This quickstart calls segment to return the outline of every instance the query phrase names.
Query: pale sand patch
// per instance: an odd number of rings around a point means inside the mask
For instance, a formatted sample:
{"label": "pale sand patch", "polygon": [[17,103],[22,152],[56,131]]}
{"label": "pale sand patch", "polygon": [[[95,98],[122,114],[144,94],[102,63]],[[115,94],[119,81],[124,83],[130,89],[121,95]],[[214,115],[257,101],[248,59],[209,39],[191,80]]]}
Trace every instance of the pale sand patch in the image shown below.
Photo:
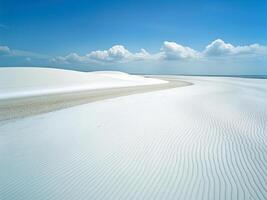
{"label": "pale sand patch", "polygon": [[[169,83],[150,85],[139,86],[123,87],[105,89],[101,89],[91,90],[79,92],[74,92],[61,94],[41,95],[43,96],[30,97],[14,99],[4,100],[0,101],[0,121],[8,120],[18,118],[49,112],[56,110],[62,109],[73,106],[107,99],[140,93],[150,92],[155,91],[168,89],[185,86],[192,85],[192,83],[182,81],[175,79],[165,77],[160,79],[169,81]],[[156,76],[156,78],[160,78],[160,76]],[[152,75],[148,77],[153,77]]]}

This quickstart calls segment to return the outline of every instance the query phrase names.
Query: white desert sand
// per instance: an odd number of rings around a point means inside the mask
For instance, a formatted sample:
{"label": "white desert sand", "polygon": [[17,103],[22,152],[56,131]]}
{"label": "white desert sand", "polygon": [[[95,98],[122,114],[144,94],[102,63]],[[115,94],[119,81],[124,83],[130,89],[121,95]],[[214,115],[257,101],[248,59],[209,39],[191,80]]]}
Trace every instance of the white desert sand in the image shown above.
{"label": "white desert sand", "polygon": [[145,78],[140,76],[130,75],[126,73],[118,72],[87,72],[89,73],[75,71],[58,69],[48,68],[26,68],[19,67],[21,68],[12,67],[14,68],[0,68],[0,100],[15,98],[20,98],[24,97],[63,93],[83,91],[106,88],[123,87],[135,86],[142,85],[147,85],[160,84],[167,83],[167,81],[157,79],[149,78]]}
{"label": "white desert sand", "polygon": [[232,78],[188,77],[176,77],[195,84],[190,86],[133,95],[99,101],[35,116],[5,121],[0,122],[0,199],[156,199],[213,199],[266,199],[267,193],[267,148],[266,144],[267,122],[267,80]]}
{"label": "white desert sand", "polygon": [[90,73],[56,69],[40,68],[0,68],[0,121],[23,117],[48,112],[73,106],[101,100],[106,99],[133,94],[172,88],[190,85],[192,84],[184,81],[174,80],[168,81],[154,78],[132,75],[120,72],[108,71],[88,72]]}

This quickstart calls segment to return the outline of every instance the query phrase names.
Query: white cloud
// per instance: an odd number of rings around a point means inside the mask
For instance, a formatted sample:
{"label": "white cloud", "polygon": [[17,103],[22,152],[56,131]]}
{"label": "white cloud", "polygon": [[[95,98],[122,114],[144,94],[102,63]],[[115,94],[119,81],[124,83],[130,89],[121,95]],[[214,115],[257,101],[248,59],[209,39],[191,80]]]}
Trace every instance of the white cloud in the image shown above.
{"label": "white cloud", "polygon": [[143,49],[136,53],[130,52],[127,48],[122,45],[116,45],[106,50],[98,50],[90,52],[82,57],[76,53],[72,53],[66,56],[60,56],[53,59],[53,61],[57,62],[70,63],[76,62],[81,63],[100,63],[105,64],[124,63],[138,61],[142,60],[147,61],[158,60],[156,61],[171,60],[183,61],[192,60],[199,60],[200,58],[204,58],[207,60],[212,59],[216,57],[224,58],[228,56],[253,55],[267,55],[267,47],[256,44],[241,46],[235,46],[229,43],[225,43],[222,39],[218,39],[207,45],[203,51],[198,51],[186,46],[183,46],[174,42],[165,41],[162,46],[162,47],[158,53],[152,54]]}
{"label": "white cloud", "polygon": [[89,56],[87,57],[91,57],[92,59],[99,60],[108,60],[109,56],[108,55],[108,51],[104,50],[105,51],[96,50],[98,51],[93,51],[87,55]]}
{"label": "white cloud", "polygon": [[158,62],[172,60],[177,60],[175,62],[192,60],[197,61],[203,60],[207,61],[212,60],[217,58],[224,59],[229,59],[229,57],[236,57],[239,59],[248,58],[254,56],[263,57],[267,57],[267,46],[256,44],[240,46],[235,46],[220,39],[216,39],[208,45],[207,45],[203,51],[198,51],[186,46],[181,45],[175,42],[165,41],[160,49],[161,50],[154,54],[149,53],[145,49],[141,49],[137,52],[132,52],[122,45],[116,45],[106,50],[98,50],[92,51],[84,55],[80,55],[74,52],[69,54],[65,56],[61,56],[53,57],[45,55],[32,52],[11,49],[7,46],[0,46],[0,56],[11,57],[25,57],[27,60],[32,59],[40,59],[48,61],[49,60],[55,63],[64,63],[69,64],[73,63],[90,64],[113,64],[126,63],[140,61],[156,61]]}
{"label": "white cloud", "polygon": [[134,54],[134,59],[137,60],[145,60],[152,59],[156,58],[157,55],[153,55],[149,53],[144,49],[142,48],[140,51],[140,52]]}
{"label": "white cloud", "polygon": [[267,48],[266,46],[262,46],[258,44],[247,45],[243,46],[233,46],[233,45],[229,43],[225,43],[223,40],[219,39],[216,40],[211,43],[212,44],[207,45],[203,53],[204,55],[205,56],[210,57],[214,57],[231,56],[250,55],[260,55],[267,54]]}
{"label": "white cloud", "polygon": [[86,55],[89,58],[101,61],[121,61],[131,59],[134,55],[130,52],[123,46],[121,45],[116,45],[107,50],[99,51],[101,50],[96,51],[92,51],[92,52]]}
{"label": "white cloud", "polygon": [[163,43],[163,47],[161,48],[163,59],[172,60],[190,59],[194,59],[199,57],[199,52],[198,52],[193,49],[189,47],[183,46],[174,42],[170,42],[166,41]]}
{"label": "white cloud", "polygon": [[139,52],[135,53],[133,53],[131,52],[122,45],[116,45],[110,48],[111,49],[100,51],[102,50],[93,51],[85,56],[89,58],[89,59],[106,62],[127,62],[140,60],[144,60],[153,59],[154,57],[154,55],[152,55],[145,50],[146,49],[141,49]]}
{"label": "white cloud", "polygon": [[72,53],[66,56],[59,56],[53,59],[54,62],[69,63],[75,62],[88,63],[96,62],[99,63],[121,63],[137,61],[144,60],[174,60],[191,59],[199,57],[200,54],[196,51],[188,47],[185,47],[174,42],[169,42],[165,41],[161,50],[161,51],[155,54],[151,54],[144,49],[142,49],[138,52],[135,53],[131,52],[122,45],[115,45],[107,50],[98,50],[90,52],[82,57],[76,53]]}
{"label": "white cloud", "polygon": [[75,62],[90,63],[94,62],[101,63],[122,63],[135,61],[142,60],[151,60],[157,57],[157,55],[153,55],[149,54],[146,50],[142,49],[138,52],[137,53],[133,53],[131,52],[122,45],[114,45],[114,46],[107,50],[99,50],[93,51],[83,56],[81,56],[76,53],[72,53],[66,56],[59,56],[53,59],[52,61],[56,62],[69,63]]}

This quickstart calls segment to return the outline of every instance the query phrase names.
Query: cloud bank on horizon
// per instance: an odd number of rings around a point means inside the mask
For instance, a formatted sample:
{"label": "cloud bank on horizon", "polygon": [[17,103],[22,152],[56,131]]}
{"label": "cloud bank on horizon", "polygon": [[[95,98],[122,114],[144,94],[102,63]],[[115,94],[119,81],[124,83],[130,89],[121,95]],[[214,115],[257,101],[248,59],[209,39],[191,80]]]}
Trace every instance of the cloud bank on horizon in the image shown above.
{"label": "cloud bank on horizon", "polygon": [[190,47],[184,46],[175,42],[164,41],[158,53],[150,53],[143,49],[138,52],[132,52],[122,45],[115,45],[106,50],[98,50],[92,51],[85,55],[79,55],[78,53],[74,52],[64,56],[51,56],[25,51],[11,49],[7,46],[0,46],[0,57],[8,57],[12,58],[17,57],[24,57],[26,61],[30,62],[35,59],[45,60],[53,64],[71,64],[96,65],[109,65],[130,63],[138,61],[152,61],[156,62],[167,61],[177,61],[175,62],[184,61],[182,62],[191,61],[207,61],[219,59],[222,60],[228,60],[231,58],[243,59],[250,58],[267,58],[267,46],[256,44],[237,46],[225,42],[221,39],[216,39],[206,46],[202,51],[198,51]]}
{"label": "cloud bank on horizon", "polygon": [[134,53],[129,51],[125,46],[121,45],[115,45],[107,50],[98,50],[90,52],[85,55],[79,55],[76,53],[71,53],[65,56],[59,56],[52,58],[52,62],[71,63],[98,63],[102,64],[115,63],[124,63],[137,61],[144,60],[148,61],[175,60],[179,61],[183,60],[188,60],[209,59],[218,58],[241,57],[262,56],[267,57],[267,46],[256,44],[247,45],[243,46],[235,46],[229,43],[224,42],[222,39],[216,39],[205,47],[204,51],[198,51],[186,46],[184,46],[175,42],[165,41],[162,46],[159,52],[152,54],[143,49],[138,52]]}

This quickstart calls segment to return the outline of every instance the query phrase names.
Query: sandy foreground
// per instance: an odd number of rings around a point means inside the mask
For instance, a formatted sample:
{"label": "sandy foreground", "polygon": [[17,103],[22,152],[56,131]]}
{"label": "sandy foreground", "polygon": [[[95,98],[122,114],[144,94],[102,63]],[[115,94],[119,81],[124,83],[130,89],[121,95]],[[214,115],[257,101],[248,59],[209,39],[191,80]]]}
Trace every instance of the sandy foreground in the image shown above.
{"label": "sandy foreground", "polygon": [[[141,93],[113,98],[109,98],[110,93],[102,100],[41,114],[8,120],[0,122],[0,199],[158,199],[267,199],[267,147],[266,143],[267,125],[267,80],[232,78],[198,77],[172,77],[171,78],[194,84],[187,87],[177,87],[145,93]],[[56,102],[56,107],[66,99],[64,95],[61,102]],[[76,99],[68,103],[79,101]],[[120,90],[117,95],[122,95]]]}

